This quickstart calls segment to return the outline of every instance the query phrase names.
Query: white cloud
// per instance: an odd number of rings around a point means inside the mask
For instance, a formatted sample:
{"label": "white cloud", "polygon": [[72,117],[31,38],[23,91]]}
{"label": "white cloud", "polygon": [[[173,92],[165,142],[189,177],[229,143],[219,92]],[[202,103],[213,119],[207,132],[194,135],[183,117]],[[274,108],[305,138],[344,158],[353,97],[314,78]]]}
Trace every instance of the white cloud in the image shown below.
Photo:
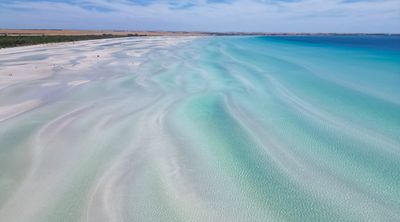
{"label": "white cloud", "polygon": [[321,0],[301,0],[297,1],[271,0],[247,0],[225,1],[225,3],[210,3],[206,0],[180,1],[174,1],[162,0],[154,1],[150,4],[140,4],[125,0],[112,1],[104,0],[85,0],[67,3],[46,1],[34,2],[19,1],[6,3],[0,3],[0,27],[7,28],[59,28],[82,29],[125,29],[148,30],[186,30],[209,31],[231,31],[310,32],[400,32],[400,9],[398,5],[398,0],[365,1]]}

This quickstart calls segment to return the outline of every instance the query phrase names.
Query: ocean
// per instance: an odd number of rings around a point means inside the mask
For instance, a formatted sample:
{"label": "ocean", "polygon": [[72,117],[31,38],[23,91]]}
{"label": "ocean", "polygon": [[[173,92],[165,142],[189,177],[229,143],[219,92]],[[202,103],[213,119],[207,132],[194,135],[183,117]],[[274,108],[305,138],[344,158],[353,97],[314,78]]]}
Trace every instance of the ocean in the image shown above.
{"label": "ocean", "polygon": [[226,37],[159,37],[112,39],[4,49],[0,50],[0,221],[253,221],[400,221],[400,36],[230,36]]}

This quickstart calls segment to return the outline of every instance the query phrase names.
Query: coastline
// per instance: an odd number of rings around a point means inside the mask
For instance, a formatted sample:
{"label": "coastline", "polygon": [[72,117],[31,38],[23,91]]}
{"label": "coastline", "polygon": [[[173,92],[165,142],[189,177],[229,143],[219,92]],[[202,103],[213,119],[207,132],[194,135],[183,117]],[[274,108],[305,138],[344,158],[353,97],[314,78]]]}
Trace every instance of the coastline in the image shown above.
{"label": "coastline", "polygon": [[399,36],[400,33],[306,33],[272,32],[200,32],[202,31],[194,32],[172,31],[149,31],[105,30],[74,30],[52,29],[0,29],[0,49],[5,48],[24,46],[45,44],[49,43],[70,42],[101,39],[121,38],[130,37],[143,37],[166,36]]}
{"label": "coastline", "polygon": [[39,45],[53,43],[74,42],[81,41],[105,39],[121,38],[132,37],[147,37],[170,36],[205,36],[210,34],[198,32],[170,32],[148,31],[105,31],[83,30],[44,30],[40,29],[36,30],[14,29],[0,29],[0,49],[5,48],[18,47],[22,46]]}

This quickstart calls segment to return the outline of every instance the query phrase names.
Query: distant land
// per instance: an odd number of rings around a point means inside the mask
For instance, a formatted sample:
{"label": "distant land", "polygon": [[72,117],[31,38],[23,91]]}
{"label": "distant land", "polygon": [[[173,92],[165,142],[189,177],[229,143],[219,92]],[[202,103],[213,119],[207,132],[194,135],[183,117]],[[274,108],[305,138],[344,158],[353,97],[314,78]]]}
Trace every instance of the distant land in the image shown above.
{"label": "distant land", "polygon": [[116,31],[84,30],[73,30],[51,29],[47,30],[41,29],[34,29],[30,30],[26,29],[21,30],[19,29],[0,29],[0,48],[5,48],[12,47],[33,45],[51,43],[65,42],[69,42],[87,40],[101,39],[112,38],[131,37],[148,36],[191,36],[208,35],[205,33],[195,32],[175,32],[135,31]]}
{"label": "distant land", "polygon": [[0,36],[31,36],[50,35],[48,36],[57,35],[55,36],[63,35],[67,35],[71,36],[78,35],[102,35],[125,36],[166,36],[164,35],[173,36],[179,36],[202,35],[400,35],[400,33],[334,33],[317,33],[295,32],[203,32],[169,31],[140,31],[118,30],[76,30],[54,29],[0,29]]}
{"label": "distant land", "polygon": [[174,31],[140,31],[118,30],[75,30],[53,29],[0,29],[0,48],[4,48],[11,47],[31,45],[50,43],[65,42],[109,38],[128,37],[151,36],[203,36],[216,35],[220,36],[239,35],[252,35],[275,36],[288,36],[323,35],[400,35],[400,34],[386,33],[300,33],[268,32],[196,32]]}
{"label": "distant land", "polygon": [[0,29],[0,36],[40,36],[44,35],[49,36],[77,36],[88,35],[97,36],[101,35],[110,36],[163,36],[167,35],[171,36],[203,35],[205,35],[208,33],[198,32],[177,32],[155,31],[142,31],[108,30],[75,30],[53,29]]}

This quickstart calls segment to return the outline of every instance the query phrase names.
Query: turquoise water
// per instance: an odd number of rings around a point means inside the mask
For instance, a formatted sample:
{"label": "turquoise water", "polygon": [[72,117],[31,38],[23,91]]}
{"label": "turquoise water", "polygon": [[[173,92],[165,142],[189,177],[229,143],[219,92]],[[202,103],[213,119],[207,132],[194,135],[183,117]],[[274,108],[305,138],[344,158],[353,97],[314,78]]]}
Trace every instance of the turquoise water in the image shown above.
{"label": "turquoise water", "polygon": [[147,38],[136,38],[90,41],[81,45],[28,47],[24,50],[9,49],[0,51],[0,66],[21,71],[21,75],[32,71],[24,66],[47,64],[60,57],[63,62],[50,69],[50,76],[10,81],[19,75],[1,76],[0,89],[0,221],[400,221],[400,38],[396,36],[255,37]]}

